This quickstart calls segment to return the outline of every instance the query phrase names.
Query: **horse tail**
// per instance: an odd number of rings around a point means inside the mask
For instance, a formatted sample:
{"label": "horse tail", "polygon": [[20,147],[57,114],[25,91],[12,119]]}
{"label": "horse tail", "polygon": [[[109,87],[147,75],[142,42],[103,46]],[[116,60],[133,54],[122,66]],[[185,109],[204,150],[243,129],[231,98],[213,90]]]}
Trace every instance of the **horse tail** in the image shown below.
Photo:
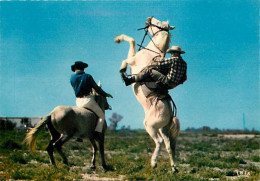
{"label": "horse tail", "polygon": [[171,134],[174,139],[177,139],[178,136],[180,131],[180,121],[179,120],[175,115],[172,119],[171,127],[170,128]]}
{"label": "horse tail", "polygon": [[171,125],[170,129],[172,137],[175,139],[177,139],[178,136],[180,131],[180,122],[178,118],[177,117],[177,107],[171,96],[168,93],[168,98],[169,98],[172,104],[173,112]]}
{"label": "horse tail", "polygon": [[36,151],[35,150],[35,145],[37,135],[38,136],[41,129],[42,128],[47,124],[47,122],[51,120],[51,116],[49,115],[44,117],[41,120],[34,128],[30,129],[28,133],[27,133],[25,138],[23,142],[27,144],[27,145],[31,151],[32,152]]}

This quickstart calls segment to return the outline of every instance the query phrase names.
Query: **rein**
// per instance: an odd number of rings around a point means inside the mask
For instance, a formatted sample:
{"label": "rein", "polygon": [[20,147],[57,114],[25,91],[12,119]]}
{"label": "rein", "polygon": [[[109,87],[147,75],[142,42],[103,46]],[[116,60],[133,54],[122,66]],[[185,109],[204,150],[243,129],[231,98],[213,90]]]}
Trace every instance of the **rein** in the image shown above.
{"label": "rein", "polygon": [[[154,36],[161,31],[165,31],[169,32],[169,30],[158,26],[153,24],[150,22],[149,21],[149,25],[145,26],[147,27],[137,29],[138,31],[140,30],[144,30],[145,32],[144,36],[142,40],[141,45],[140,44],[136,44],[139,46],[138,52],[139,51],[143,48],[144,49],[146,49],[155,53],[159,54],[161,54],[153,50],[147,48],[143,46],[143,43],[147,35],[148,35],[148,36],[153,43],[156,48],[162,53],[165,53],[159,48],[158,48],[148,33],[148,28],[151,26],[157,27],[159,30],[156,32],[155,33],[153,32],[153,36]],[[154,31],[152,29],[150,30]]]}

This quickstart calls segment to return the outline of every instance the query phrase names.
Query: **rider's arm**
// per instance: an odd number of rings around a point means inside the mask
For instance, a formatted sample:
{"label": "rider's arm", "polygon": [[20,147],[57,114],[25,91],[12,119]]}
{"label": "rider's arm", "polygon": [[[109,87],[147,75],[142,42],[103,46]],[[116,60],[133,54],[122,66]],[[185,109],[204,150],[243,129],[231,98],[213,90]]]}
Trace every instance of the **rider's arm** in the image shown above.
{"label": "rider's arm", "polygon": [[92,76],[90,76],[89,79],[89,81],[91,85],[96,91],[97,93],[105,97],[106,97],[110,94],[107,94],[104,90],[103,92],[102,88],[97,85]]}
{"label": "rider's arm", "polygon": [[168,74],[166,75],[168,80],[172,80],[170,79],[174,78],[174,66],[173,62],[170,66],[170,69]]}
{"label": "rider's arm", "polygon": [[171,58],[163,59],[164,60],[160,61],[159,66],[162,68],[168,69],[169,70],[167,75],[166,76],[168,80],[171,80],[173,78],[174,74],[174,67],[175,69],[174,64],[174,58],[170,57]]}

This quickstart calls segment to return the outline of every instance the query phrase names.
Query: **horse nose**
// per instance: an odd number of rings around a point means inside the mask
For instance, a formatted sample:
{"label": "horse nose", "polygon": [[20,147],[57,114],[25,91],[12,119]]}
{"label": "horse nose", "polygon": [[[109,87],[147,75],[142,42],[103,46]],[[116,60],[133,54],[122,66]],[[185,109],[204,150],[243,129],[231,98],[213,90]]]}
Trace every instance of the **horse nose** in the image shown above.
{"label": "horse nose", "polygon": [[147,17],[146,20],[149,20],[153,18],[155,16],[149,16],[151,17]]}
{"label": "horse nose", "polygon": [[175,26],[169,26],[169,30],[171,30],[175,29]]}

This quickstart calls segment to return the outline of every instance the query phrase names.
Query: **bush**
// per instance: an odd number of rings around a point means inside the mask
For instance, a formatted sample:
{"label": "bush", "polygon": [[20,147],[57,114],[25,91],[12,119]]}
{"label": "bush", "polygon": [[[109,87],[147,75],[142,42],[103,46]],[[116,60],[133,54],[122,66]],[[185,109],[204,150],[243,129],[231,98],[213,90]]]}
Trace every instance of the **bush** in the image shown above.
{"label": "bush", "polygon": [[217,148],[215,148],[212,144],[212,143],[204,141],[200,141],[202,142],[198,142],[191,145],[191,150],[196,150],[206,152],[208,152],[212,150],[217,150]]}
{"label": "bush", "polygon": [[3,142],[1,146],[2,149],[20,149],[23,147],[12,140],[7,140]]}
{"label": "bush", "polygon": [[253,140],[249,140],[247,147],[254,150],[260,149],[260,145],[259,142]]}
{"label": "bush", "polygon": [[260,156],[256,155],[255,155],[251,157],[251,160],[255,162],[260,162]]}
{"label": "bush", "polygon": [[242,152],[246,150],[246,146],[245,146],[246,144],[240,140],[232,140],[232,142],[230,141],[226,142],[224,146],[223,145],[223,150],[226,151],[235,151]]}
{"label": "bush", "polygon": [[237,176],[237,173],[233,171],[230,170],[226,172],[226,176]]}
{"label": "bush", "polygon": [[12,130],[16,127],[16,123],[14,123],[11,121],[10,120],[6,120],[0,119],[0,130]]}
{"label": "bush", "polygon": [[28,160],[27,161],[21,153],[15,153],[11,155],[10,158],[12,160],[15,162],[23,164],[26,164]]}

